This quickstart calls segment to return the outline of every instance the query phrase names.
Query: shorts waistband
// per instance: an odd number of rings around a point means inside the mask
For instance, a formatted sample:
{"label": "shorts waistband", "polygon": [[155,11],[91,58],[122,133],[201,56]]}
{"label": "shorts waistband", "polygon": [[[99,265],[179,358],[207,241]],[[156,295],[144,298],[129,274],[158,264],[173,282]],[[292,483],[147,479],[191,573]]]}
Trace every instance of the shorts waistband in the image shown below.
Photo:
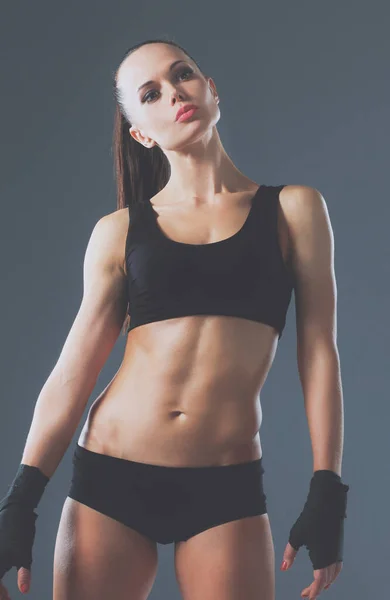
{"label": "shorts waistband", "polygon": [[225,465],[176,466],[168,465],[161,465],[130,460],[96,452],[83,447],[77,442],[73,457],[73,463],[81,460],[89,464],[99,466],[105,463],[109,466],[111,464],[116,466],[123,465],[123,469],[132,467],[147,470],[159,472],[169,471],[177,473],[193,473],[197,472],[208,473],[230,471],[235,470],[242,471],[251,470],[259,471],[262,475],[264,472],[263,457],[250,461]]}

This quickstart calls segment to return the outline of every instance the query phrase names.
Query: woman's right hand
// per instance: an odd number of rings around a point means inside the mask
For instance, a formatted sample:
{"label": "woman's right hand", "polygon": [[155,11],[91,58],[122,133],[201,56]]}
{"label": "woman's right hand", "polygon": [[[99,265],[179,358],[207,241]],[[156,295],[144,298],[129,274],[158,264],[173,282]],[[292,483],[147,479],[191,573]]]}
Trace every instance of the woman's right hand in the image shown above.
{"label": "woman's right hand", "polygon": [[[21,567],[18,572],[17,583],[19,589],[21,593],[26,593],[30,590],[31,580],[31,571],[23,567]],[[4,583],[0,579],[0,600],[11,600],[9,593]]]}
{"label": "woman's right hand", "polygon": [[[28,593],[30,589],[31,583],[31,570],[22,567],[18,570],[17,583],[18,587],[21,593]],[[11,600],[9,593],[1,579],[0,582],[0,600]]]}
{"label": "woman's right hand", "polygon": [[30,590],[31,580],[32,549],[35,536],[35,522],[38,516],[34,511],[23,506],[17,503],[10,503],[2,507],[0,511],[0,600],[10,600],[10,596],[2,580],[5,574],[14,566],[17,568],[17,584],[21,593],[26,593]]}

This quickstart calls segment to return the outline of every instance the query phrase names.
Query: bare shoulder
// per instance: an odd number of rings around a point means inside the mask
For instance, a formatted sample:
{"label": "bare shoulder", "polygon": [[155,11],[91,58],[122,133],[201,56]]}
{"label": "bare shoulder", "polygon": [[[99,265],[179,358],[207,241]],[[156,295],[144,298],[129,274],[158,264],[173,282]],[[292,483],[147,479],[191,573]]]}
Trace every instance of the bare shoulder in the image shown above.
{"label": "bare shoulder", "polygon": [[320,256],[320,260],[325,260],[332,264],[333,258],[333,231],[326,201],[320,191],[313,187],[302,185],[290,185],[284,187],[280,194],[280,210],[283,210],[290,247],[290,258],[297,277],[301,275],[307,263],[316,264],[316,256]]}
{"label": "bare shoulder", "polygon": [[104,246],[110,261],[115,264],[124,272],[125,245],[129,224],[129,211],[127,207],[116,210],[100,218],[95,227],[97,230],[100,243]]}
{"label": "bare shoulder", "polygon": [[287,185],[280,191],[280,206],[286,220],[291,227],[296,227],[301,221],[303,217],[325,209],[326,207],[325,201],[321,193],[314,187],[303,185]]}
{"label": "bare shoulder", "polygon": [[279,215],[278,223],[280,234],[282,248],[290,269],[291,269],[298,245],[304,243],[304,240],[315,235],[318,230],[324,229],[324,221],[327,221],[327,227],[330,228],[330,224],[326,204],[324,199],[320,192],[315,188],[310,186],[292,184],[284,186],[279,195],[278,213]]}
{"label": "bare shoulder", "polygon": [[300,234],[313,228],[318,227],[318,223],[327,221],[330,226],[328,211],[325,199],[321,193],[314,187],[303,185],[287,185],[280,191],[280,210],[282,214],[288,230],[289,237],[291,241]]}

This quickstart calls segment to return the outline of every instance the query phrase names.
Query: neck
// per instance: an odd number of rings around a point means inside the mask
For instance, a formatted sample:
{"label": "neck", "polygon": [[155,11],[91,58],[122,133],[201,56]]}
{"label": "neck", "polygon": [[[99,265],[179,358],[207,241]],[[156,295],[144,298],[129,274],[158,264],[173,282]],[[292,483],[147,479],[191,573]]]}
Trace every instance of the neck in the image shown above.
{"label": "neck", "polygon": [[173,152],[166,152],[171,168],[171,175],[169,181],[163,191],[180,202],[188,200],[204,202],[215,199],[216,196],[232,192],[237,192],[247,189],[253,182],[242,174],[229,157],[223,147],[217,131],[214,126],[214,132],[208,141],[203,138],[194,144]]}

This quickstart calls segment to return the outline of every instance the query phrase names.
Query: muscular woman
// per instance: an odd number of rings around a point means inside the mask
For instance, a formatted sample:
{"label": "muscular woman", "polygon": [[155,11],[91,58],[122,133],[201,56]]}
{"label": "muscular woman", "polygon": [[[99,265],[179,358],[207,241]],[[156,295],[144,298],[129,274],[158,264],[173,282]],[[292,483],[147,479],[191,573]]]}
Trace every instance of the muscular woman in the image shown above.
{"label": "muscular woman", "polygon": [[260,393],[271,367],[284,328],[293,290],[295,295],[299,371],[303,387],[314,458],[313,478],[305,507],[291,531],[284,558],[289,566],[300,546],[306,544],[314,567],[314,582],[301,593],[312,600],[335,580],[342,567],[342,544],[347,488],[341,481],[343,415],[336,335],[336,298],[331,227],[324,198],[316,189],[301,185],[270,185],[250,179],[233,164],[219,138],[220,101],[215,84],[181,46],[165,40],[150,40],[129,49],[114,74],[115,108],[114,153],[118,191],[117,210],[99,219],[92,232],[84,260],[84,292],[81,305],[57,363],[39,397],[17,477],[3,504],[3,544],[11,518],[20,540],[12,559],[3,564],[1,575],[13,565],[17,566],[19,588],[25,582],[29,590],[36,505],[71,441],[100,372],[121,332],[127,336],[122,363],[112,380],[93,402],[74,452],[72,482],[63,507],[54,551],[54,600],[145,600],[151,591],[157,571],[157,544],[175,544],[175,573],[184,600],[275,600],[275,555],[263,484],[264,468],[260,436],[261,416]]}

